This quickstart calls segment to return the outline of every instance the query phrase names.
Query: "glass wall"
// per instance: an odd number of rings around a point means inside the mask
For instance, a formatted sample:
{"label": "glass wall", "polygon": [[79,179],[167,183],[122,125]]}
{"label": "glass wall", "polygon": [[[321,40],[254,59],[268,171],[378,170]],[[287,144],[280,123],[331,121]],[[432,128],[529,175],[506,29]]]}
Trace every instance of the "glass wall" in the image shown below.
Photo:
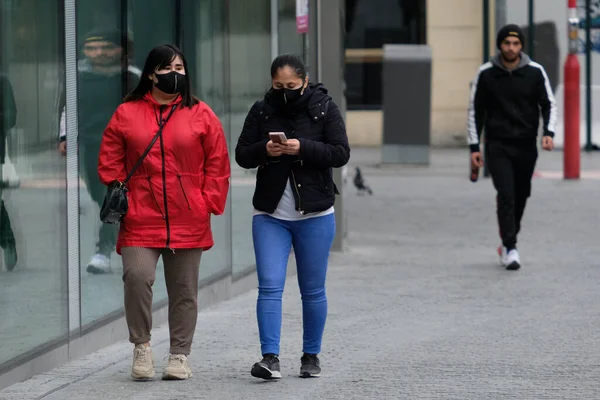
{"label": "glass wall", "polygon": [[308,33],[297,33],[296,26],[296,0],[278,0],[278,44],[279,54],[290,53],[300,56],[305,62],[307,61],[308,43]]}
{"label": "glass wall", "polygon": [[123,59],[127,57],[127,52],[121,40],[121,5],[119,0],[79,0],[75,3],[77,8],[78,88],[78,127],[80,191],[80,249],[81,281],[81,323],[85,325],[121,308],[123,295],[120,277],[122,270],[120,258],[114,251],[118,230],[117,226],[102,224],[99,220],[98,215],[106,190],[97,175],[98,154],[103,131],[126,91],[120,66]]}
{"label": "glass wall", "polygon": [[[181,6],[184,11],[181,16],[183,32],[182,39],[182,48],[186,56],[188,67],[193,74],[192,80],[194,93],[202,101],[208,104],[221,120],[228,141],[229,141],[230,125],[228,115],[228,101],[226,55],[227,36],[226,23],[225,2],[218,0],[183,0]],[[200,275],[201,284],[231,273],[231,196],[228,200],[228,206],[223,216],[212,217],[211,224],[215,244],[213,248],[202,256]]]}
{"label": "glass wall", "polygon": [[[266,87],[259,79],[248,79],[247,62],[258,66],[257,71],[268,73],[270,34],[268,0],[260,7],[248,7],[240,1],[240,7],[232,7],[228,17],[223,1],[213,0],[196,1],[190,0],[173,1],[172,7],[165,7],[163,1],[130,0],[125,3],[119,0],[77,0],[78,47],[80,51],[78,74],[78,123],[81,209],[80,232],[82,321],[84,325],[122,310],[123,286],[121,281],[122,263],[115,251],[117,228],[99,222],[98,215],[105,191],[97,176],[97,160],[102,131],[124,95],[138,83],[147,53],[157,44],[175,43],[185,52],[195,94],[210,106],[221,119],[229,140],[229,132],[235,132],[230,141],[233,150],[246,112],[254,101],[263,95]],[[240,233],[234,238],[233,255],[231,235],[231,212],[237,212],[236,207],[229,207],[224,216],[211,218],[215,246],[203,256],[200,281],[205,282],[230,273],[232,261],[243,270],[254,266],[250,235],[252,182],[244,182],[240,191],[235,178],[232,198],[245,208],[233,222],[233,231]],[[160,260],[154,287],[154,301],[159,302],[166,299],[162,262]],[[258,19],[251,22],[246,13],[251,9]],[[244,62],[232,62],[227,70],[226,57]],[[227,32],[227,21],[232,29]],[[233,88],[230,96],[229,87]]]}
{"label": "glass wall", "polygon": [[380,109],[382,100],[381,82],[383,49],[383,44],[426,44],[425,31],[425,18],[426,0],[346,0],[346,59],[345,80],[347,87],[346,95],[348,109]]}
{"label": "glass wall", "polygon": [[[255,265],[251,234],[255,172],[243,170],[235,165],[234,150],[246,115],[253,103],[262,98],[270,86],[269,68],[272,58],[271,0],[229,0],[126,0],[0,0],[0,172],[3,178],[0,185],[0,374],[32,349],[47,349],[50,342],[66,343],[70,336],[123,315],[122,261],[115,251],[117,227],[100,223],[99,212],[106,189],[99,181],[97,170],[99,147],[104,129],[125,95],[142,79],[141,70],[150,49],[159,44],[174,43],[182,49],[188,61],[188,71],[195,95],[210,106],[221,119],[229,145],[232,169],[230,197],[224,215],[211,219],[215,246],[202,257],[199,286],[230,276],[234,278],[253,272]],[[67,248],[67,164],[70,175],[78,167],[79,207],[79,248]],[[294,1],[283,0],[279,8],[281,36],[292,27]],[[305,53],[305,37],[297,34],[281,41],[281,51]],[[153,301],[164,304],[166,296],[162,262],[158,262]],[[76,28],[76,58],[65,62],[65,27],[71,32]],[[66,111],[67,97],[69,105],[77,103],[77,132],[67,131],[75,113]],[[75,81],[70,80],[67,94],[66,75],[77,69],[77,91],[70,92]],[[77,140],[77,151],[66,151],[65,135]],[[74,256],[79,258],[79,277],[73,267]],[[71,11],[74,2],[76,11],[65,20],[65,7]]]}
{"label": "glass wall", "polygon": [[[161,0],[130,0],[125,3],[119,0],[77,0],[78,50],[78,125],[80,184],[80,203],[81,213],[80,222],[81,306],[82,324],[85,325],[116,311],[120,312],[123,306],[122,263],[115,250],[118,227],[100,223],[98,216],[106,190],[97,177],[97,161],[102,133],[110,118],[124,96],[139,82],[141,70],[148,52],[157,44],[176,43],[176,7],[164,7]],[[167,298],[161,259],[157,269],[154,291],[154,302],[159,302]]]}
{"label": "glass wall", "polygon": [[230,142],[232,169],[231,203],[232,207],[232,250],[233,274],[238,276],[252,270],[255,264],[251,234],[251,227],[253,211],[252,200],[256,170],[244,170],[238,167],[233,156],[236,144],[247,113],[255,101],[263,98],[270,85],[270,65],[272,61],[270,26],[270,0],[230,0],[229,5],[229,77],[230,95],[228,100],[230,123]]}
{"label": "glass wall", "polygon": [[48,342],[66,337],[68,330],[65,162],[56,149],[58,129],[58,102],[64,70],[64,24],[61,0],[21,0],[0,2],[0,167],[2,179],[0,183],[0,327],[0,365],[15,357],[23,355]]}

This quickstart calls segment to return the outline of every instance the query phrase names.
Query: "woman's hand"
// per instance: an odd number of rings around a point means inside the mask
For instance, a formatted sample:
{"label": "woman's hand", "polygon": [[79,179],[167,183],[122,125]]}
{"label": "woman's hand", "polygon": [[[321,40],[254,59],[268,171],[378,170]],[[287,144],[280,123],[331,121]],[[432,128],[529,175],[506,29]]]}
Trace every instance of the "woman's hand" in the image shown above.
{"label": "woman's hand", "polygon": [[282,144],[283,152],[283,154],[292,155],[298,155],[300,151],[300,143],[298,139],[289,139],[285,142],[287,143]]}
{"label": "woman's hand", "polygon": [[283,145],[276,143],[275,143],[270,140],[266,145],[266,149],[268,156],[273,157],[278,157],[282,155],[283,153]]}

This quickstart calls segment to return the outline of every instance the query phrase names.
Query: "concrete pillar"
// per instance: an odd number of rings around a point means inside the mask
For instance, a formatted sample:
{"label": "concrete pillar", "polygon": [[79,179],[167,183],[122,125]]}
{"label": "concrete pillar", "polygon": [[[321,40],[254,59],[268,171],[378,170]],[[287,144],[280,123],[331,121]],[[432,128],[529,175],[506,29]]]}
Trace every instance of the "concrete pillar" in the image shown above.
{"label": "concrete pillar", "polygon": [[[344,89],[344,62],[345,0],[309,0],[309,23],[310,27],[309,38],[309,74],[313,82],[322,82],[327,88],[333,99],[340,108],[345,118],[346,103]],[[347,228],[344,195],[346,191],[344,187],[342,169],[334,169],[333,176],[340,193],[336,198],[335,211],[337,231],[332,248],[335,251],[343,251],[344,241],[347,234]]]}

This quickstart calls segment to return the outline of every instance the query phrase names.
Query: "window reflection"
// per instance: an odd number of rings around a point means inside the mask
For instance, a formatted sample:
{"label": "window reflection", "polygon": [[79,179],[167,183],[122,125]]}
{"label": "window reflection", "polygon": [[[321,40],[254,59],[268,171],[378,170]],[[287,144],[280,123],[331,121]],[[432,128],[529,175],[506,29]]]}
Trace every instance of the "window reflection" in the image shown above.
{"label": "window reflection", "polygon": [[0,2],[0,227],[0,341],[0,364],[24,354],[45,343],[64,337],[68,330],[66,223],[66,199],[64,161],[56,150],[58,122],[57,104],[61,89],[61,77],[64,73],[64,23],[59,0],[38,1],[22,0],[10,2]]}
{"label": "window reflection", "polygon": [[296,28],[296,0],[278,0],[278,40],[279,54],[288,53],[296,54],[301,57],[306,64],[307,60],[308,44],[307,42],[308,38],[308,33],[298,34]]}
{"label": "window reflection", "polygon": [[[271,44],[270,25],[270,0],[237,0],[230,1],[229,14],[230,35],[229,40],[229,51],[230,63],[229,68],[230,90],[229,106],[231,115],[230,154],[234,154],[234,150],[247,113],[253,103],[263,97],[270,85]],[[253,210],[252,201],[255,179],[255,171],[242,170],[231,156],[232,180],[231,200],[232,206],[232,245],[233,275],[240,275],[252,270],[255,265],[251,229]]]}
{"label": "window reflection", "polygon": [[[208,104],[221,120],[227,139],[230,131],[226,100],[226,82],[225,53],[226,47],[225,4],[220,0],[184,0],[181,7],[186,12],[182,15],[183,41],[183,51],[186,56],[189,69],[193,75],[193,92],[202,101]],[[230,221],[231,213],[230,208],[221,216],[211,216],[211,227],[215,244],[213,248],[203,254],[200,269],[200,282],[204,283],[231,272],[231,226]],[[231,197],[228,202],[229,207],[231,202]]]}
{"label": "window reflection", "polygon": [[346,95],[349,109],[381,109],[382,94],[381,87],[383,44],[425,44],[425,0],[346,0],[346,66],[345,79],[347,87]]}
{"label": "window reflection", "polygon": [[[164,3],[158,0],[131,0],[127,2],[128,10],[123,10],[123,3],[118,0],[78,0],[77,5],[77,30],[83,33],[77,42],[80,50],[78,65],[78,128],[80,181],[80,245],[82,272],[82,324],[85,325],[122,309],[123,305],[122,266],[121,258],[115,253],[118,226],[100,223],[98,215],[107,188],[98,180],[97,161],[103,130],[126,94],[135,87],[141,78],[141,69],[148,53],[157,43],[175,43],[175,7],[161,7]],[[160,259],[154,289],[154,303],[166,299],[162,260]],[[124,11],[128,26],[122,26]]]}

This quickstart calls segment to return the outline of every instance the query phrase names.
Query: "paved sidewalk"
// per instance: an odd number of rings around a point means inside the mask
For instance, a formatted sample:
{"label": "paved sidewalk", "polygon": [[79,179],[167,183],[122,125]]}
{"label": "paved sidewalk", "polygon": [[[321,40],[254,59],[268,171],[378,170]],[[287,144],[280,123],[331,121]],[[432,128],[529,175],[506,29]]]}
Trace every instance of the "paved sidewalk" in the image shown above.
{"label": "paved sidewalk", "polygon": [[[600,263],[598,256],[599,201],[600,185],[593,179],[569,182],[558,179],[535,178],[532,198],[528,205],[519,242],[524,267],[519,272],[508,272],[498,266],[495,249],[499,242],[494,213],[494,192],[488,179],[474,184],[468,181],[468,164],[465,151],[433,151],[431,167],[375,167],[377,151],[354,150],[352,164],[360,166],[375,195],[358,197],[352,185],[353,167],[349,169],[347,199],[349,226],[348,251],[332,255],[328,279],[329,313],[322,356],[323,377],[311,381],[297,378],[301,340],[301,309],[296,281],[290,279],[285,291],[282,351],[282,382],[263,382],[248,375],[251,365],[260,357],[255,316],[256,290],[200,312],[191,361],[195,375],[190,381],[137,383],[129,380],[131,346],[125,341],[0,392],[0,400],[117,399],[383,399],[600,399],[600,339],[597,333],[600,322]],[[153,340],[158,371],[164,366],[168,339],[165,325],[155,329]],[[561,171],[561,153],[540,154],[540,170]],[[592,154],[583,166],[591,170],[600,165],[600,154]]]}

